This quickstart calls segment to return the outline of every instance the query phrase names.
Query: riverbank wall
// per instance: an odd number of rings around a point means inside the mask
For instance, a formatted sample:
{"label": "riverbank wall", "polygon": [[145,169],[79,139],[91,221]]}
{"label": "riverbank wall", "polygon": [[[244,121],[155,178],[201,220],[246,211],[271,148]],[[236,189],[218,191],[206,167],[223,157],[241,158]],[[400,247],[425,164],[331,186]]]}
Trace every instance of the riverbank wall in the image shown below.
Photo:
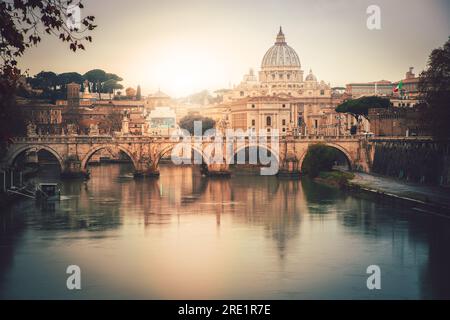
{"label": "riverbank wall", "polygon": [[440,141],[424,138],[412,138],[399,141],[380,138],[374,144],[374,156],[371,168],[371,172],[377,174],[391,177],[410,182],[450,187],[450,141]]}

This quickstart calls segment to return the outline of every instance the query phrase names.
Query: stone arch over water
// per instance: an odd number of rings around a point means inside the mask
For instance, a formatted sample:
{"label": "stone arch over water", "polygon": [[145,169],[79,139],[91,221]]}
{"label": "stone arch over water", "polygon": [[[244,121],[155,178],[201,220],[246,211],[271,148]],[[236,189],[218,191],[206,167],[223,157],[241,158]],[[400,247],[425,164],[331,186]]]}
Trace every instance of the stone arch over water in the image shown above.
{"label": "stone arch over water", "polygon": [[84,171],[87,167],[87,165],[91,157],[97,152],[103,149],[111,150],[116,151],[121,151],[125,153],[130,159],[133,163],[134,169],[138,168],[137,162],[135,158],[131,152],[126,148],[122,146],[118,145],[100,145],[90,149],[87,154],[86,154],[82,160],[81,165],[81,167]]}
{"label": "stone arch over water", "polygon": [[317,143],[315,144],[309,144],[307,149],[303,153],[299,159],[299,167],[301,171],[302,169],[304,160],[308,152],[308,150],[309,146],[314,145],[321,145],[332,148],[336,149],[342,153],[345,157],[346,158],[349,169],[351,172],[354,168],[354,160],[349,151],[343,147],[338,144],[330,143]]}
{"label": "stone arch over water", "polygon": [[63,161],[64,161],[61,155],[54,149],[48,146],[44,145],[27,145],[16,150],[7,156],[7,164],[10,166],[14,165],[15,162],[18,157],[25,152],[32,150],[38,152],[42,150],[44,150],[48,152],[54,156],[58,162],[61,170],[63,169]]}

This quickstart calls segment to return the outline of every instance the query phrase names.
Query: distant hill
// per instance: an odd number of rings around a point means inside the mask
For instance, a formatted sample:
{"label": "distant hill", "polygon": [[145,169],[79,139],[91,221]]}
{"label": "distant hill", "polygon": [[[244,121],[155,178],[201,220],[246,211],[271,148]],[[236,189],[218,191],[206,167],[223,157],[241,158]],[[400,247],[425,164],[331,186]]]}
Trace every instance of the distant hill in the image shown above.
{"label": "distant hill", "polygon": [[187,103],[199,105],[206,105],[217,102],[220,100],[218,98],[210,94],[211,93],[207,90],[203,90],[203,91],[198,92],[182,98],[179,98],[178,101],[182,103]]}

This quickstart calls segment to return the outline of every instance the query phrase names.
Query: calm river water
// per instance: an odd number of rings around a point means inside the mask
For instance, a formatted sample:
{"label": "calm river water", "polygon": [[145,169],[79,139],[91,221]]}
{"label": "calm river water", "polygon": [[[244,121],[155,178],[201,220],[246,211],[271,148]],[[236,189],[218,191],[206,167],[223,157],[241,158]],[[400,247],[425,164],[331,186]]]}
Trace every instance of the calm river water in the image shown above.
{"label": "calm river water", "polygon": [[[129,175],[131,168],[126,164],[111,164],[91,168],[91,179],[87,181],[62,181],[62,200],[54,205],[40,206],[30,199],[17,203],[10,208],[2,208],[0,218],[0,298],[50,298],[67,299],[90,298],[198,299],[353,299],[378,298],[395,299],[450,298],[450,219],[424,214],[409,208],[365,200],[305,180],[283,180],[272,177],[236,175],[229,179],[203,179],[197,167],[161,166],[161,178],[135,180]],[[70,291],[66,286],[68,264],[81,267],[82,289]],[[368,265],[378,265],[381,269],[381,290],[367,290]]]}

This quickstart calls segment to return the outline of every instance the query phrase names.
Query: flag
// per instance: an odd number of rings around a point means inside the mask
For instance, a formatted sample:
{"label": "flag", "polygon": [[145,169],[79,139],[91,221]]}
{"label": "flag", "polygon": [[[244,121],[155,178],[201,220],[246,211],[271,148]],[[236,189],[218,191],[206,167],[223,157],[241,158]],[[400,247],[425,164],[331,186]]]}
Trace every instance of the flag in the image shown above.
{"label": "flag", "polygon": [[401,79],[397,86],[393,89],[393,92],[398,92],[402,89],[403,85],[403,81]]}

